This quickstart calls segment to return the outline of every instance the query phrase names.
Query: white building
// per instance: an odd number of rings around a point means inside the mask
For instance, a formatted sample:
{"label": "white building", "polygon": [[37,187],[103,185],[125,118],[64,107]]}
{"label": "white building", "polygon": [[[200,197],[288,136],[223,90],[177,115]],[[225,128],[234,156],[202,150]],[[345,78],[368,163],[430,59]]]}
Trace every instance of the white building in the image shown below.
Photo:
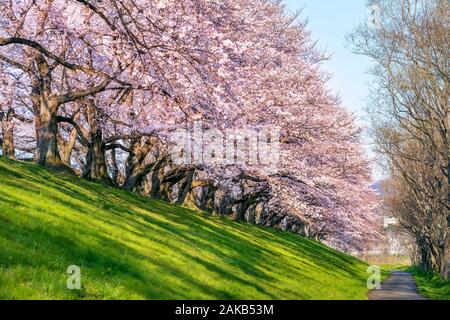
{"label": "white building", "polygon": [[388,226],[398,225],[398,220],[394,217],[384,217],[383,223],[384,227],[385,228],[390,227]]}

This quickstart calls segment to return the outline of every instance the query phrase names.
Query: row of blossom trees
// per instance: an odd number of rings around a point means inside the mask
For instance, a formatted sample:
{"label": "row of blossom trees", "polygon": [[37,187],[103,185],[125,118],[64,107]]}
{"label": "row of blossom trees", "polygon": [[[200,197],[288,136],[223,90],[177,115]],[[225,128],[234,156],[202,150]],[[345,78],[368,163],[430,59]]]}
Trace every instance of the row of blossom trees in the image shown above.
{"label": "row of blossom trees", "polygon": [[[341,107],[338,98],[326,90],[327,75],[320,71],[319,64],[325,57],[316,50],[304,25],[288,14],[279,2],[268,0],[247,1],[237,0],[212,1],[208,0],[141,0],[19,0],[0,2],[0,97],[3,156],[30,158],[42,165],[76,173],[84,177],[181,204],[264,225],[277,227],[330,243],[343,249],[358,248],[377,236],[376,200],[370,188],[369,166],[359,143],[360,132],[351,116]],[[190,137],[192,148],[200,143],[203,159],[214,159],[218,155],[206,147],[209,141],[225,148],[242,142],[247,150],[243,161],[176,161],[174,149],[179,142],[174,133],[181,129],[193,132],[200,122],[201,129],[235,133],[222,141],[206,135]],[[276,146],[279,151],[275,170],[266,170],[261,150],[263,139],[267,148]],[[240,137],[243,129],[260,135]],[[230,160],[235,160],[240,156],[233,154]]]}

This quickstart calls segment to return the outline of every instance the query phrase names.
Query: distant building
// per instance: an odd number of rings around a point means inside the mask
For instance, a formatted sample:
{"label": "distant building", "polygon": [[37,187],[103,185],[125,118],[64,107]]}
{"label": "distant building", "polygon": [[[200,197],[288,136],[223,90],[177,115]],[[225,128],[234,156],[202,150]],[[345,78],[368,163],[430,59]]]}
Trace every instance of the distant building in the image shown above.
{"label": "distant building", "polygon": [[384,228],[388,228],[390,226],[394,226],[398,225],[398,219],[397,219],[394,217],[384,217],[383,223],[384,227]]}
{"label": "distant building", "polygon": [[362,252],[355,253],[360,256],[373,257],[371,258],[378,257],[382,260],[390,261],[390,257],[406,257],[409,255],[410,241],[410,237],[404,231],[401,227],[398,219],[392,216],[385,216],[383,219],[383,230],[380,230],[384,236],[382,240],[376,242],[371,244]]}

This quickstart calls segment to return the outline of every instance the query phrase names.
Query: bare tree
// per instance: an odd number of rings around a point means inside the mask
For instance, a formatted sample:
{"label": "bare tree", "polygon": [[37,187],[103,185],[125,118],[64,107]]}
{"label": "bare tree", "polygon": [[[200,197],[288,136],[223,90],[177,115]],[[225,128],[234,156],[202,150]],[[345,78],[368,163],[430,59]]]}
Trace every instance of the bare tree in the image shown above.
{"label": "bare tree", "polygon": [[449,246],[448,161],[448,105],[450,96],[449,75],[449,40],[450,35],[448,15],[449,6],[447,1],[435,0],[376,0],[369,3],[379,8],[380,17],[378,26],[362,25],[349,36],[356,52],[370,57],[377,63],[372,73],[377,81],[369,110],[371,115],[378,152],[385,156],[387,168],[392,178],[387,184],[386,203],[397,216],[400,222],[415,238],[420,259],[419,264],[423,270],[437,270],[443,277],[448,277],[449,269]]}

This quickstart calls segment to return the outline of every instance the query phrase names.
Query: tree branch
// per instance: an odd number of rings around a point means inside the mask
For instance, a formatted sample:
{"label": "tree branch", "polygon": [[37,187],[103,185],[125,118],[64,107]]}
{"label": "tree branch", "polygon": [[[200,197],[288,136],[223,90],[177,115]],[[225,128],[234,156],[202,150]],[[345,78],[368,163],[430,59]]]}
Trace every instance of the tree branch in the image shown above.
{"label": "tree branch", "polygon": [[85,97],[91,95],[98,93],[104,90],[112,80],[111,78],[105,80],[98,85],[87,89],[84,89],[72,92],[69,92],[55,96],[54,98],[56,99],[57,105],[60,105],[65,103],[74,101]]}

